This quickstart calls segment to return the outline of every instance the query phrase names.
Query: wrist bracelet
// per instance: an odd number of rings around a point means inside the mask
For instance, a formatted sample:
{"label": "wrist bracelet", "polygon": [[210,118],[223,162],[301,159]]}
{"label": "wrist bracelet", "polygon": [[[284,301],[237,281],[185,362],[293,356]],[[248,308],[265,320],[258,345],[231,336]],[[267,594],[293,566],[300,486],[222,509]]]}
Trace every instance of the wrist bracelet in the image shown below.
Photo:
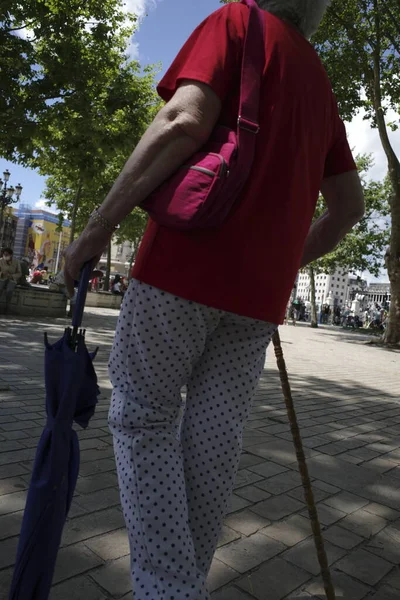
{"label": "wrist bracelet", "polygon": [[89,218],[99,225],[109,233],[113,233],[117,230],[119,226],[115,226],[110,223],[99,211],[98,208],[94,209]]}

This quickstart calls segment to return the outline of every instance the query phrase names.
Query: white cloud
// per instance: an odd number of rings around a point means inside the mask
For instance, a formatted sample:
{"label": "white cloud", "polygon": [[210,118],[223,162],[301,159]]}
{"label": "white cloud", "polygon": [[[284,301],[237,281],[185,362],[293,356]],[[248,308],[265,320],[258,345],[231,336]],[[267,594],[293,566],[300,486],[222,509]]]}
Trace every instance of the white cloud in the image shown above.
{"label": "white cloud", "polygon": [[123,7],[126,12],[130,12],[136,14],[141,20],[149,10],[155,9],[157,4],[156,0],[125,0]]}
{"label": "white cloud", "polygon": [[[372,179],[381,180],[387,175],[387,161],[385,153],[384,153],[377,129],[372,129],[369,121],[362,119],[365,115],[365,111],[361,110],[351,123],[346,123],[346,127],[348,134],[350,144],[355,154],[372,153],[375,165],[369,170],[369,175]],[[400,156],[400,129],[395,132],[389,131],[389,136],[395,152]],[[386,122],[391,122],[395,121],[399,122],[400,116],[393,111],[388,111],[386,118]]]}
{"label": "white cloud", "polygon": [[[138,26],[149,11],[155,9],[159,0],[125,0],[121,6],[123,12],[127,14],[128,13],[135,14],[138,18]],[[139,56],[139,45],[135,40],[134,42],[134,35],[131,39],[127,49],[127,53],[132,60],[138,60]],[[94,22],[92,21],[85,26],[88,31],[92,29]]]}
{"label": "white cloud", "polygon": [[16,35],[16,36],[26,40],[33,40],[34,36],[34,32],[31,30],[26,29],[25,27],[13,33]]}
{"label": "white cloud", "polygon": [[47,201],[45,199],[41,198],[34,204],[34,209],[39,209],[44,210],[48,212],[53,212],[53,210],[49,207],[46,204]]}
{"label": "white cloud", "polygon": [[[126,0],[123,5],[123,11],[133,13],[138,17],[139,21],[139,27],[141,21],[149,11],[155,9],[159,0]],[[135,41],[133,36],[130,42],[127,51],[131,59],[135,60],[139,60],[139,44]]]}
{"label": "white cloud", "polygon": [[134,41],[133,36],[130,41],[129,45],[127,49],[127,52],[131,60],[138,60],[139,58],[139,45],[138,43]]}

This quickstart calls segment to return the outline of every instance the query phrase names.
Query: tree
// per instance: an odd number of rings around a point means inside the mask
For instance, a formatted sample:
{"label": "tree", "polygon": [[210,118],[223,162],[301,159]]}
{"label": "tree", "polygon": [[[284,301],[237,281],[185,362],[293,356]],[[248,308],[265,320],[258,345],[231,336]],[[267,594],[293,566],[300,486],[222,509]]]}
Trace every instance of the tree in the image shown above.
{"label": "tree", "polygon": [[[370,155],[358,156],[356,161],[362,181],[366,205],[366,211],[364,217],[342,241],[333,252],[315,261],[305,268],[310,278],[311,303],[312,313],[311,326],[318,327],[315,297],[315,275],[319,273],[332,273],[339,269],[350,273],[367,271],[375,276],[379,275],[381,269],[384,264],[384,254],[389,238],[390,232],[388,220],[389,213],[390,187],[388,180],[381,182],[374,181],[367,178],[367,174],[373,163]],[[326,209],[326,204],[320,195],[314,217],[315,221]]]}
{"label": "tree", "polygon": [[310,289],[311,311],[311,328],[318,328],[318,318],[316,300],[316,291],[315,272],[315,268],[311,263],[307,268],[308,273],[310,281]]}
{"label": "tree", "polygon": [[117,71],[120,64],[120,55],[126,51],[126,40],[133,34],[136,18],[124,12],[121,0],[47,0],[3,0],[0,9],[0,60],[2,93],[0,97],[0,110],[2,117],[0,132],[0,155],[25,164],[47,140],[47,118],[57,113],[64,100],[70,99],[75,105],[84,104],[87,90],[94,95],[95,91],[101,91],[109,70]]}
{"label": "tree", "polygon": [[366,117],[373,127],[377,127],[384,152],[387,159],[390,183],[392,190],[390,195],[391,229],[390,243],[386,257],[386,264],[391,285],[391,304],[385,341],[391,344],[400,344],[400,163],[389,137],[389,127],[395,129],[398,125],[394,123],[388,123],[386,117],[389,107],[399,113],[400,99],[400,28],[398,16],[400,7],[398,0],[349,0],[344,3],[339,0],[333,0],[321,27],[314,38],[316,48],[322,58],[330,76],[339,104],[342,115],[349,121],[362,107],[366,112]]}
{"label": "tree", "polygon": [[[51,24],[49,39],[40,37],[27,45],[38,62],[40,98],[42,103],[34,116],[35,130],[30,147],[20,147],[18,134],[8,133],[9,147],[3,153],[38,170],[41,174],[48,177],[44,197],[71,219],[71,240],[81,231],[94,207],[102,201],[138,141],[153,118],[160,105],[155,89],[155,70],[152,66],[141,69],[139,63],[128,59],[127,50],[133,27],[123,27],[122,23],[126,16],[121,12],[119,2],[109,0],[103,5],[108,9],[101,12],[95,2],[88,2],[89,8],[99,10],[93,15],[94,22],[89,22],[89,11],[79,10],[79,3],[64,4],[61,0],[53,0],[48,18],[52,25],[55,18],[53,12],[57,10],[70,19],[70,27],[57,30],[60,40],[54,38]],[[33,80],[25,90],[31,107],[39,101]],[[51,87],[53,96],[51,100],[43,92]],[[110,16],[110,8],[120,11]],[[60,64],[60,73],[56,72],[56,64]],[[13,21],[21,23],[21,15]],[[31,22],[25,14],[24,23]],[[32,117],[27,109],[28,120]]]}
{"label": "tree", "polygon": [[[77,93],[54,102],[51,110],[42,116],[41,124],[42,142],[37,145],[35,154],[29,161],[30,165],[37,168],[42,175],[51,176],[51,199],[58,204],[64,202],[66,190],[68,198],[67,211],[71,219],[71,240],[80,229],[76,222],[80,220],[80,207],[82,203],[91,210],[83,210],[85,218],[106,194],[120,171],[124,163],[151,121],[159,105],[155,90],[155,71],[151,66],[141,71],[137,61],[128,61],[124,50],[129,42],[128,31],[116,35],[114,53],[110,62],[104,61],[103,70],[95,81],[87,81]],[[57,185],[62,193],[61,199],[54,193]]]}
{"label": "tree", "polygon": [[137,207],[126,217],[117,231],[115,237],[118,244],[128,241],[131,242],[132,252],[130,259],[129,272],[130,277],[131,268],[136,258],[138,250],[148,222],[148,215],[141,208]]}
{"label": "tree", "polygon": [[106,255],[106,269],[104,283],[104,291],[109,291],[110,285],[111,263],[111,253],[112,245],[111,240],[110,240],[107,246]]}
{"label": "tree", "polygon": [[[57,115],[52,115],[48,123],[48,134],[50,139],[31,162],[41,174],[49,176],[45,196],[68,214],[71,220],[71,240],[81,229],[93,208],[103,200],[130,154],[154,116],[159,104],[155,91],[153,70],[140,76],[136,74],[137,69],[136,65],[129,65],[129,71],[119,84],[119,100],[117,105],[111,104],[112,98],[110,89],[106,89],[99,93],[88,95],[84,106],[71,107],[70,102],[63,102]],[[110,74],[110,84],[115,82],[114,74]]]}
{"label": "tree", "polygon": [[[0,154],[34,168],[47,177],[45,197],[71,220],[71,240],[81,231],[94,207],[102,201],[133,149],[161,104],[155,92],[155,68],[149,67],[142,70],[138,62],[130,60],[126,54],[137,18],[124,12],[121,0],[89,0],[83,4],[77,0],[28,0],[22,4],[16,1],[3,3],[0,15],[0,64],[2,68],[2,95],[0,101],[3,119],[0,134]],[[24,31],[23,37],[17,34]]]}

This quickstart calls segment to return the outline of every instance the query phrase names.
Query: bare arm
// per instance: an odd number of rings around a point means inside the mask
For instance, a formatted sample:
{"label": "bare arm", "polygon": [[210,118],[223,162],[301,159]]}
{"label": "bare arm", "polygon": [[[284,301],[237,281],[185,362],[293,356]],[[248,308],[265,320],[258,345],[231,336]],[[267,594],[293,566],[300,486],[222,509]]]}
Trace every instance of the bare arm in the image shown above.
{"label": "bare arm", "polygon": [[199,82],[185,81],[178,89],[172,99],[160,111],[133,152],[100,208],[100,213],[113,224],[118,224],[153,191],[180,167],[182,163],[198,150],[208,139],[218,119],[221,108],[220,100],[211,87]]}
{"label": "bare arm", "polygon": [[364,214],[365,210],[364,196],[360,179],[356,170],[324,179],[321,187],[321,191],[328,207],[327,211],[311,226],[305,245],[301,266],[302,267],[332,251],[360,220]]}
{"label": "bare arm", "polygon": [[[210,86],[194,81],[184,81],[169,102],[160,111],[133,152],[100,208],[100,213],[113,225],[119,224],[135,207],[139,205],[161,184],[207,141],[219,117],[221,109],[220,99]],[[73,292],[73,281],[79,279],[81,270],[84,264],[99,257],[109,241],[111,234],[91,219],[85,230],[66,250],[64,271],[66,286],[71,296]]]}

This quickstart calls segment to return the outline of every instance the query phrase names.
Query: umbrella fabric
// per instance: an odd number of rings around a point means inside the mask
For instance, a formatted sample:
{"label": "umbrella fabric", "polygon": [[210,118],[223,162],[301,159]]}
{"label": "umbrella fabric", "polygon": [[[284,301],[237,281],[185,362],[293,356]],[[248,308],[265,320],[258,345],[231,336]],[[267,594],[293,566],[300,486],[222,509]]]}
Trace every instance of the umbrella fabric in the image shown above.
{"label": "umbrella fabric", "polygon": [[84,336],[78,334],[76,348],[72,350],[70,332],[66,332],[62,339],[51,345],[46,338],[45,363],[46,401],[47,422],[38,444],[20,536],[15,567],[9,600],[48,600],[59,546],[61,541],[63,527],[70,507],[79,471],[79,445],[76,432],[72,428],[73,421],[85,428],[94,412],[99,392],[96,375],[92,361],[95,355],[88,352],[84,340]]}

